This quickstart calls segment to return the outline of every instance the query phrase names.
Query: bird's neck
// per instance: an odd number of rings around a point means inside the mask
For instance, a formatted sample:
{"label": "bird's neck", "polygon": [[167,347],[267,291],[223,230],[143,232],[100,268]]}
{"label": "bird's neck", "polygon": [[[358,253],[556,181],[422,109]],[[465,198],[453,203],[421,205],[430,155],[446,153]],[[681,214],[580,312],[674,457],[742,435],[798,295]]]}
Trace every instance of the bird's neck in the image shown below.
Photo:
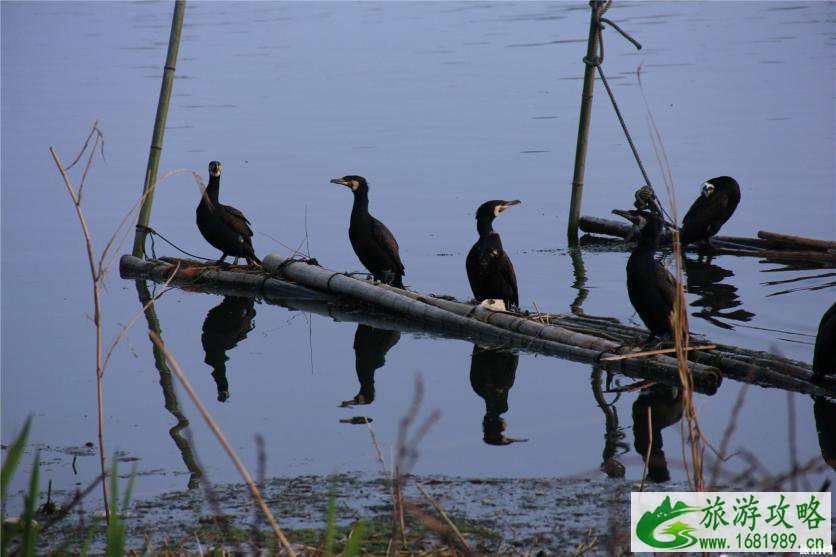
{"label": "bird's neck", "polygon": [[477,221],[477,230],[479,234],[480,238],[482,238],[494,232],[493,225],[493,219],[481,219]]}
{"label": "bird's neck", "polygon": [[367,192],[360,190],[354,191],[354,198],[352,212],[352,216],[359,215],[368,214],[368,209],[369,201]]}
{"label": "bird's neck", "polygon": [[648,238],[643,236],[640,239],[633,253],[645,255],[652,257],[658,249],[658,243],[659,243],[657,238]]}
{"label": "bird's neck", "polygon": [[206,193],[210,200],[214,202],[218,201],[219,188],[220,182],[220,176],[210,176],[208,184],[206,189]]}

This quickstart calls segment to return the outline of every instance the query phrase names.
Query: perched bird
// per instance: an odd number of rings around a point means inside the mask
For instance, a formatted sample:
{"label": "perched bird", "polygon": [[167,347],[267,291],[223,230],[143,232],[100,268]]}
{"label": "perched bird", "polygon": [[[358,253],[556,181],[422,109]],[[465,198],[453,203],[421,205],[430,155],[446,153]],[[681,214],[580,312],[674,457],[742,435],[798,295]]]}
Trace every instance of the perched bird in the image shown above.
{"label": "perched bird", "polygon": [[213,368],[212,374],[217,387],[217,400],[224,403],[229,397],[229,389],[226,371],[227,351],[232,349],[241,341],[247,338],[250,331],[254,329],[253,320],[256,314],[254,307],[254,299],[231,296],[226,296],[221,303],[209,310],[204,321],[202,330],[201,341],[205,355],[204,361]]}
{"label": "perched bird", "polygon": [[349,175],[342,178],[334,178],[330,182],[348,187],[352,190],[354,197],[349,229],[349,237],[353,248],[361,263],[369,270],[376,280],[390,284],[399,288],[403,288],[402,278],[405,273],[405,269],[400,257],[398,244],[390,230],[381,222],[372,216],[368,210],[369,201],[368,196],[369,187],[365,178],[354,175]]}
{"label": "perched bird", "polygon": [[502,300],[507,307],[519,305],[517,282],[514,269],[509,257],[503,248],[500,236],[493,228],[493,221],[500,213],[510,207],[522,203],[518,200],[507,201],[499,200],[493,200],[483,203],[476,212],[477,229],[479,238],[466,257],[466,269],[473,295],[478,303],[486,299]]}
{"label": "perched bird", "polygon": [[738,184],[732,177],[722,176],[707,181],[703,184],[701,194],[693,203],[683,219],[680,235],[680,241],[683,246],[693,243],[708,244],[709,238],[717,234],[721,227],[731,216],[735,210],[740,200],[740,189]]}
{"label": "perched bird", "polygon": [[373,403],[375,396],[375,371],[384,366],[386,361],[385,357],[389,350],[399,342],[401,336],[400,332],[376,328],[358,323],[354,339],[355,367],[358,380],[360,384],[360,389],[358,393],[352,400],[344,401],[341,406],[364,405]]}
{"label": "perched bird", "polygon": [[244,257],[250,265],[256,264],[260,265],[261,261],[255,254],[252,243],[253,234],[250,223],[241,211],[231,206],[220,204],[218,198],[220,183],[220,178],[223,166],[220,162],[213,161],[209,163],[209,182],[198,206],[196,212],[197,225],[201,233],[208,243],[222,252],[222,256],[216,263],[221,264],[227,256],[232,255],[235,259],[236,264],[239,257]]}
{"label": "perched bird", "polygon": [[672,316],[676,290],[675,280],[663,265],[654,259],[662,226],[661,219],[654,213],[643,211],[630,211],[614,210],[613,212],[633,222],[639,229],[638,243],[631,253],[626,266],[628,295],[631,302],[639,316],[650,331],[646,344],[650,343],[657,336],[672,335]]}
{"label": "perched bird", "polygon": [[820,322],[814,348],[813,365],[813,379],[820,379],[827,375],[836,375],[836,302],[825,313]]}

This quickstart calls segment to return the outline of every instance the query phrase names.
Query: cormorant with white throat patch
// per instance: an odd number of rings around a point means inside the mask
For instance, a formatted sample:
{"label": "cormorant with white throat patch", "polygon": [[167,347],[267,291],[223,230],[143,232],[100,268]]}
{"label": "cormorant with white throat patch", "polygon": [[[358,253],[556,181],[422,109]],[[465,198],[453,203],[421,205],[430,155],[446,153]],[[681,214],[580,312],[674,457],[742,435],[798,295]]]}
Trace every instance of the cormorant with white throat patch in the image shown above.
{"label": "cormorant with white throat patch", "polygon": [[475,300],[480,302],[486,299],[502,300],[507,307],[519,305],[518,288],[514,268],[509,257],[503,248],[500,236],[493,228],[493,221],[502,212],[510,207],[522,203],[518,200],[507,201],[501,200],[491,200],[482,204],[476,212],[477,230],[480,238],[472,247],[466,259],[466,270]]}
{"label": "cormorant with white throat patch", "polygon": [[223,166],[219,161],[211,161],[209,165],[209,182],[198,206],[196,212],[196,222],[201,233],[208,243],[223,253],[217,264],[221,264],[228,255],[235,257],[235,264],[240,257],[244,257],[250,265],[261,265],[261,261],[255,254],[252,243],[253,234],[250,223],[241,211],[231,206],[220,204],[218,199],[220,183],[220,178]]}
{"label": "cormorant with white throat patch", "polygon": [[703,184],[701,194],[690,207],[683,219],[680,234],[680,240],[683,247],[692,243],[708,244],[709,238],[717,234],[721,227],[731,216],[735,210],[741,198],[740,189],[736,180],[727,176],[720,176],[707,181]]}
{"label": "cormorant with white throat patch", "polygon": [[377,280],[399,288],[403,288],[402,278],[405,273],[405,268],[400,257],[398,244],[390,230],[381,222],[372,216],[368,210],[369,201],[368,196],[369,187],[365,178],[355,175],[348,175],[341,178],[334,178],[329,182],[345,186],[352,190],[354,197],[349,229],[349,238],[353,248],[360,261]]}

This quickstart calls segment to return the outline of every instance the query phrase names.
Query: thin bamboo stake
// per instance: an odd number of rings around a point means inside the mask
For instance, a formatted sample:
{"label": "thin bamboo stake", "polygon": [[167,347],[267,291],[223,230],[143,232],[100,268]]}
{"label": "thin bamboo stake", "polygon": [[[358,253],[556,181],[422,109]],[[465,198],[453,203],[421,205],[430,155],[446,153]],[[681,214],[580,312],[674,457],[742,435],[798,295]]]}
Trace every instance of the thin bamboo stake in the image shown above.
{"label": "thin bamboo stake", "polygon": [[[601,361],[614,361],[626,359],[652,356],[672,353],[676,353],[677,349],[675,348],[666,348],[668,349],[663,349],[639,352],[616,355],[601,358]],[[689,346],[684,351],[703,350],[712,350],[716,348],[716,345],[708,344],[709,345]]]}
{"label": "thin bamboo stake", "polygon": [[595,76],[595,66],[591,63],[597,56],[599,45],[598,23],[600,10],[604,2],[600,0],[591,0],[590,5],[591,9],[589,33],[586,58],[584,59],[585,67],[574,168],[567,233],[570,245],[578,244],[578,226],[580,215],[588,141]]}
{"label": "thin bamboo stake", "polygon": [[189,382],[178,363],[157,334],[153,331],[149,331],[149,336],[159,350],[163,352],[167,361],[200,412],[204,419],[223,447],[248,486],[254,498],[270,524],[279,543],[283,546],[290,556],[295,557],[296,554],[267,505],[256,484],[219,427]]}
{"label": "thin bamboo stake", "polygon": [[148,225],[153,203],[153,192],[151,188],[156,182],[169,104],[173,86],[176,65],[185,11],[185,0],[175,0],[168,48],[158,103],[143,190],[144,200],[138,219],[137,224],[142,226],[137,228],[132,252],[134,256],[140,257],[144,255],[144,244],[147,232],[144,227]]}

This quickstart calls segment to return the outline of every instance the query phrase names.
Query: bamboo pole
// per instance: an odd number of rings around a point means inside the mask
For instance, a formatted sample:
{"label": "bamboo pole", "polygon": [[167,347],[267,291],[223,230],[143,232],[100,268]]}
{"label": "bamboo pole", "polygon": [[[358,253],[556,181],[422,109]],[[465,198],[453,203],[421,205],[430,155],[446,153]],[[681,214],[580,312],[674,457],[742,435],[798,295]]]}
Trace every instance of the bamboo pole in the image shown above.
{"label": "bamboo pole", "polygon": [[[353,279],[369,290],[370,300],[374,300],[374,291],[389,290],[392,295],[410,298],[419,304],[433,306],[444,311],[430,315],[418,305],[401,306],[407,310],[396,312],[374,301],[359,303],[354,297],[340,292],[339,285],[325,293],[288,281],[288,276],[268,275],[243,268],[236,271],[223,271],[216,267],[170,258],[165,261],[147,261],[125,254],[120,263],[122,278],[145,278],[198,291],[227,295],[263,297],[266,302],[293,310],[311,312],[336,320],[362,323],[370,326],[410,333],[423,333],[554,356],[580,362],[593,363],[628,346],[638,346],[646,336],[646,330],[621,323],[612,318],[587,315],[539,314],[533,315],[490,312],[473,305]],[[713,352],[689,351],[700,392],[714,392],[717,384],[711,380],[717,369],[725,376],[767,387],[784,389],[819,396],[836,391],[836,378],[825,378],[821,385],[812,385],[810,364],[763,352],[718,343]],[[649,360],[610,362],[606,367],[633,377],[655,380],[678,385],[678,373],[671,359],[655,357]],[[316,274],[324,274],[326,284],[334,272],[295,261],[284,265],[281,270],[298,267]],[[311,286],[303,271],[296,278]],[[175,277],[170,277],[178,264],[180,268]],[[444,313],[455,314],[463,319],[456,319]]]}
{"label": "bamboo pole", "polygon": [[600,0],[590,0],[591,11],[587,53],[584,59],[585,66],[575,159],[567,233],[570,246],[578,243],[578,233],[585,168],[595,76],[595,66],[590,63],[596,59],[599,48],[599,13],[604,2]]}
{"label": "bamboo pole", "polygon": [[829,250],[836,250],[836,241],[823,240],[764,231],[758,231],[758,237],[767,241],[771,244],[775,244],[793,249],[809,249],[826,251]]}
{"label": "bamboo pole", "polygon": [[176,65],[185,10],[185,0],[175,0],[168,48],[158,103],[143,190],[144,201],[140,210],[137,223],[139,226],[136,231],[132,253],[137,257],[144,256],[144,244],[147,232],[144,227],[148,225],[152,208],[154,193],[152,189],[156,183],[159,163],[171,94],[172,92]]}

